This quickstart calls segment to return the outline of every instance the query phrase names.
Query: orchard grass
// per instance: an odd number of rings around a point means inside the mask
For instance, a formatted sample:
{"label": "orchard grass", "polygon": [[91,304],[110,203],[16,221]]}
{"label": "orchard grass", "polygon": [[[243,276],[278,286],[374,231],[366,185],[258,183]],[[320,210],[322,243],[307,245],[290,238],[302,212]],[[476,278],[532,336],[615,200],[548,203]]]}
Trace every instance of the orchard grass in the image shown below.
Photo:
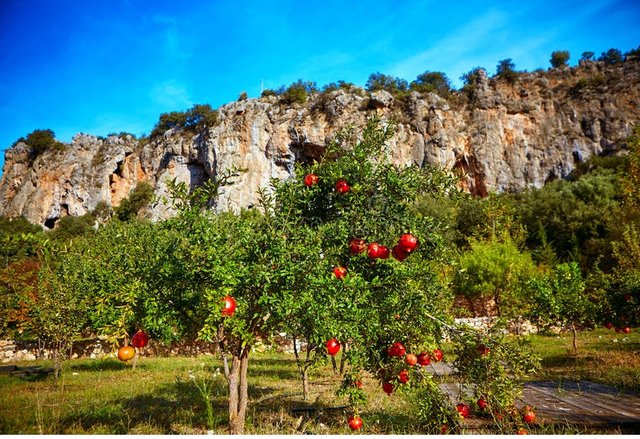
{"label": "orchard grass", "polygon": [[574,354],[572,346],[572,336],[571,332],[556,334],[529,336],[533,351],[542,358],[540,372],[532,379],[541,380],[566,381],[586,380],[613,386],[620,391],[632,391],[640,394],[640,332],[639,328],[633,328],[630,334],[621,334],[605,328],[599,328],[594,330],[578,332],[578,353]]}
{"label": "orchard grass", "polygon": [[[204,434],[210,431],[217,434],[227,434],[228,428],[225,379],[222,374],[222,365],[218,358],[208,355],[196,357],[140,358],[135,369],[113,358],[71,360],[64,362],[62,374],[57,384],[52,375],[39,378],[0,375],[0,434]],[[298,375],[293,354],[277,353],[254,353],[250,364],[249,385],[250,402],[245,434],[350,434],[346,421],[351,412],[345,407],[348,401],[334,395],[342,380],[333,374],[330,361],[311,370],[311,389],[309,402],[303,402],[301,382]],[[361,415],[366,418],[364,431],[369,434],[419,433],[417,427],[410,422],[406,400],[401,397],[389,397],[381,391],[376,380],[367,376],[363,381],[364,388],[369,392],[370,404]],[[205,402],[198,388],[204,381],[209,384],[213,417],[208,419]],[[37,361],[17,364],[50,366],[51,362]],[[320,407],[326,410],[300,410]]]}
{"label": "orchard grass", "polygon": [[[135,369],[113,358],[69,360],[64,363],[60,380],[56,383],[52,376],[35,378],[0,375],[0,434],[204,434],[210,431],[217,434],[226,434],[228,426],[226,398],[226,384],[219,359],[209,354],[196,357],[140,358]],[[303,402],[301,383],[292,354],[271,352],[252,353],[249,377],[250,402],[245,434],[352,434],[347,425],[347,418],[351,413],[346,407],[347,401],[334,395],[341,379],[334,375],[329,361],[310,370],[311,385],[309,402]],[[542,369],[531,380],[587,380],[615,386],[619,389],[640,392],[640,332],[636,329],[626,336],[604,328],[579,333],[579,354],[573,355],[570,333],[528,336],[533,351],[542,358]],[[409,397],[396,393],[390,397],[383,393],[377,380],[370,376],[364,376],[363,385],[368,394],[369,402],[361,414],[365,422],[363,434],[422,434]],[[541,427],[535,433],[568,434],[589,432],[569,425],[558,424]],[[207,415],[207,405],[202,395],[203,383],[210,398],[211,416]],[[50,362],[40,361],[20,364],[50,366]],[[444,345],[445,359],[451,356]]]}

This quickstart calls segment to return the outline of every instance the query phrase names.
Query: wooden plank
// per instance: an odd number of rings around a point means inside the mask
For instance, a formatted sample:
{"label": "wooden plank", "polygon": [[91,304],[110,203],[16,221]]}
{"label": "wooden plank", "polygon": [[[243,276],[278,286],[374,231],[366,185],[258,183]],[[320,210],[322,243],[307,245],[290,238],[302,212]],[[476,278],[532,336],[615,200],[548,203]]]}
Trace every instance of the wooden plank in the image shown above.
{"label": "wooden plank", "polygon": [[[551,405],[553,405],[553,411],[549,414],[557,418],[558,417],[569,420],[573,418],[582,420],[584,422],[591,425],[598,424],[618,424],[626,422],[640,422],[640,413],[634,413],[628,410],[613,409],[596,405],[591,402],[592,398],[586,397],[573,391],[565,391],[561,394],[546,387],[541,386],[537,387],[530,387],[526,400],[529,404],[534,405],[535,395],[531,392],[540,393],[557,401],[554,405],[551,399]],[[551,412],[545,406],[537,410],[542,414],[546,412]]]}
{"label": "wooden plank", "polygon": [[[570,383],[558,392],[559,383],[547,382],[539,383],[528,383],[525,387],[518,406],[530,405],[536,407],[540,421],[547,423],[562,421],[582,425],[611,425],[640,424],[640,410],[637,406],[640,401],[640,397],[630,394],[616,396],[615,389],[607,386],[586,384],[582,389],[592,389],[598,391],[579,390],[579,383]],[[472,396],[472,387],[466,386],[460,387],[459,383],[443,383],[438,386],[444,394],[448,396],[452,403],[456,404],[462,396]],[[607,398],[603,403],[602,398]]]}
{"label": "wooden plank", "polygon": [[540,418],[545,421],[562,420],[573,422],[578,422],[581,424],[591,424],[591,417],[581,411],[581,407],[575,405],[566,400],[560,398],[547,390],[536,388],[530,388],[526,395],[523,392],[523,402],[527,404],[535,407]]}
{"label": "wooden plank", "polygon": [[[586,391],[581,389],[581,383],[570,382],[564,383],[564,387],[559,387],[558,383],[546,382],[530,383],[524,388],[544,388],[557,393],[556,397],[561,399],[568,398],[580,400],[576,402],[586,406],[594,405],[603,409],[616,413],[621,412],[630,417],[640,417],[640,397],[629,393],[619,395],[614,388],[589,382],[584,382]],[[606,400],[606,404],[601,403],[603,399]]]}

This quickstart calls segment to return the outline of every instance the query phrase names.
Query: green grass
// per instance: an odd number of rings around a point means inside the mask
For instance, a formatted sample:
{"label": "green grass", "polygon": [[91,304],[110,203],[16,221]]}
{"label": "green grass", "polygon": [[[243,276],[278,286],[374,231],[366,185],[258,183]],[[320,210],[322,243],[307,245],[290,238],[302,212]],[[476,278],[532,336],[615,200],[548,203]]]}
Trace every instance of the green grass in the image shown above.
{"label": "green grass", "polygon": [[541,357],[541,370],[533,379],[560,381],[569,380],[579,381],[586,380],[613,386],[622,391],[627,390],[640,393],[640,333],[637,329],[628,334],[619,334],[614,331],[602,328],[590,331],[580,332],[578,336],[578,353],[573,353],[572,342],[572,335],[568,333],[549,335],[537,335],[528,337],[531,341],[534,352]]}
{"label": "green grass", "polygon": [[[65,362],[61,378],[57,383],[51,375],[40,379],[0,375],[0,434],[203,434],[209,431],[218,434],[227,434],[226,381],[220,373],[221,363],[216,357],[204,355],[198,357],[142,358],[135,369],[112,358],[72,360]],[[334,392],[340,384],[340,378],[333,375],[330,364],[320,365],[312,371],[310,401],[304,402],[293,355],[272,353],[253,353],[250,360],[249,379],[250,402],[245,434],[352,434],[346,426],[347,410],[343,409],[310,412],[308,416],[294,415],[291,409],[308,406],[336,408],[346,405],[347,401],[337,397]],[[530,336],[533,350],[542,357],[542,369],[532,380],[589,380],[616,386],[621,389],[640,391],[640,334],[636,331],[624,338],[612,331],[602,329],[581,333],[579,338],[581,350],[577,356],[571,353],[571,334]],[[365,420],[364,434],[422,434],[415,421],[415,409],[409,399],[395,393],[391,398],[382,392],[378,381],[366,376],[363,380],[369,403],[361,414]],[[585,432],[568,425],[547,425],[534,432],[550,434]],[[209,417],[201,391],[205,385],[209,394],[211,410]]]}

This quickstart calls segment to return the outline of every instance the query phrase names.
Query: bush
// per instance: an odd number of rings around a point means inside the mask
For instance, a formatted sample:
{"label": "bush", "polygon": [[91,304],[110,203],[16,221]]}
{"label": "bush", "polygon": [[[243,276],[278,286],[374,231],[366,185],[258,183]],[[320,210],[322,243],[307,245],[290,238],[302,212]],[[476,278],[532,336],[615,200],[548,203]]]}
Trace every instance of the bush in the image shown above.
{"label": "bush", "polygon": [[598,59],[598,61],[602,61],[606,64],[614,64],[623,62],[623,57],[622,52],[618,49],[612,48],[607,51],[602,53]]}
{"label": "bush", "polygon": [[175,127],[181,127],[192,133],[214,126],[218,120],[218,114],[217,110],[212,109],[209,104],[195,104],[190,110],[182,112],[176,111],[162,114],[151,133],[152,137],[161,135],[166,131]]}
{"label": "bush", "polygon": [[316,83],[309,81],[305,81],[299,80],[288,87],[281,93],[280,102],[286,105],[299,104],[305,103],[309,96],[317,91]]}
{"label": "bush", "polygon": [[244,101],[248,100],[248,95],[246,91],[242,91],[239,96],[237,100],[240,101]]}
{"label": "bush", "polygon": [[11,219],[0,215],[0,256],[2,263],[7,264],[36,254],[38,240],[36,236],[42,235],[43,231],[39,226],[32,224],[23,217]]}
{"label": "bush", "polygon": [[515,65],[510,58],[499,61],[496,71],[496,76],[501,79],[505,80],[511,84],[515,83],[518,77],[518,73],[515,70]]}
{"label": "bush", "polygon": [[50,232],[53,239],[63,242],[67,242],[75,238],[89,235],[94,232],[95,217],[89,213],[78,217],[69,215],[62,218],[58,221],[55,229]]}
{"label": "bush", "polygon": [[405,92],[410,88],[406,80],[399,78],[395,78],[391,76],[380,73],[375,73],[370,75],[365,87],[367,91],[372,92],[382,90],[384,90],[394,95],[396,95],[401,92]]}
{"label": "bush", "polygon": [[601,169],[585,175],[574,182],[561,180],[550,183],[538,190],[531,190],[514,196],[518,206],[518,214],[522,223],[528,231],[527,244],[529,248],[538,248],[543,245],[540,236],[540,230],[544,227],[544,234],[561,261],[579,261],[583,269],[588,270],[597,265],[604,270],[610,270],[613,264],[610,240],[619,233],[618,217],[621,200],[618,176],[612,169]]}
{"label": "bush", "polygon": [[270,89],[266,89],[262,91],[261,96],[261,97],[276,96],[278,95],[276,91],[277,90]]}
{"label": "bush", "polygon": [[115,210],[115,215],[122,221],[127,221],[136,218],[139,212],[152,201],[154,194],[154,190],[150,183],[146,181],[142,181],[132,190],[128,197],[122,200],[120,204]]}
{"label": "bush", "polygon": [[595,53],[590,51],[584,51],[581,56],[581,60],[586,61],[590,61],[594,59]]}
{"label": "bush", "polygon": [[553,68],[567,67],[570,56],[569,51],[555,51],[551,53],[551,57],[550,62]]}
{"label": "bush", "polygon": [[417,76],[417,79],[410,84],[410,89],[423,93],[434,92],[443,97],[449,96],[452,90],[450,81],[444,72],[435,72],[427,71]]}
{"label": "bush", "polygon": [[455,287],[458,293],[471,297],[494,298],[498,315],[504,317],[514,317],[520,315],[526,306],[526,298],[523,290],[525,279],[535,273],[536,267],[528,253],[521,253],[515,244],[508,238],[502,241],[494,239],[487,241],[471,240],[471,249],[461,256],[459,262],[459,269],[454,281]]}
{"label": "bush", "polygon": [[625,61],[633,60],[634,61],[640,61],[640,46],[637,47],[639,48],[632,49],[625,53]]}
{"label": "bush", "polygon": [[55,134],[53,130],[49,129],[37,129],[32,132],[25,138],[20,138],[14,142],[13,146],[17,145],[19,142],[23,142],[31,148],[31,158],[35,159],[47,150],[54,150],[59,151],[64,149],[64,144],[55,140]]}

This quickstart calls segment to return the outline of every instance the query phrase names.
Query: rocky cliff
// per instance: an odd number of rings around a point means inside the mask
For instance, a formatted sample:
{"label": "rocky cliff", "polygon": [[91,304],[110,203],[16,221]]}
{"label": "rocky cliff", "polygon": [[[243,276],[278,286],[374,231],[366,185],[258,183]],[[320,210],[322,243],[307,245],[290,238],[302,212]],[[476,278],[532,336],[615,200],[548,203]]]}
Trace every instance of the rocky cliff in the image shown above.
{"label": "rocky cliff", "polygon": [[[288,178],[296,162],[317,159],[336,131],[348,126],[361,127],[373,111],[385,121],[395,120],[398,127],[390,145],[392,160],[397,164],[438,165],[464,173],[461,184],[474,194],[484,195],[491,191],[516,191],[569,175],[576,165],[593,155],[617,154],[624,150],[626,138],[640,121],[640,62],[628,61],[617,65],[589,62],[577,67],[522,74],[514,84],[481,74],[465,90],[445,99],[433,93],[421,94],[414,92],[400,99],[384,91],[370,93],[357,89],[336,91],[314,95],[304,104],[284,105],[275,96],[235,102],[222,106],[215,126],[194,133],[174,128],[159,136],[137,140],[130,136],[111,136],[106,139],[80,133],[61,151],[48,151],[32,160],[29,146],[20,142],[6,153],[3,175],[0,181],[0,215],[12,217],[23,215],[30,221],[51,228],[64,215],[81,215],[92,211],[101,200],[115,207],[139,181],[148,180],[160,197],[168,195],[166,180],[175,178],[193,187],[233,167],[246,169],[232,186],[225,187],[216,207],[220,210],[247,207],[257,202],[257,189],[267,185],[271,178]],[[156,219],[172,215],[166,204],[158,202],[150,208],[149,215]]]}

